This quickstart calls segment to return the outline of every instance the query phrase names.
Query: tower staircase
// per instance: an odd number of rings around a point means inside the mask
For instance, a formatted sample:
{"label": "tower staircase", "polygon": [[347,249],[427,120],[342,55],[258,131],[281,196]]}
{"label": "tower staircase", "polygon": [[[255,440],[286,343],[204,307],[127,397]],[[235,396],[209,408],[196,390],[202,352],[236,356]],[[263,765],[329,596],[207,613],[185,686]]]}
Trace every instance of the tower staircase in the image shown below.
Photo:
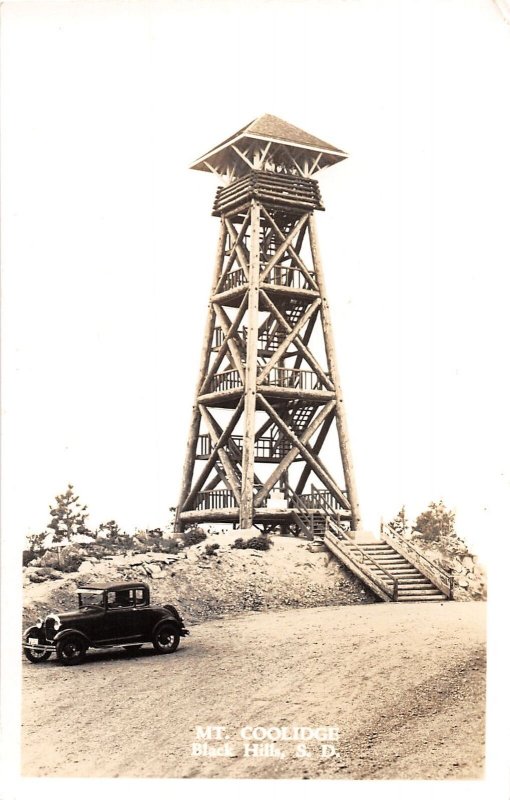
{"label": "tower staircase", "polygon": [[320,493],[315,492],[312,510],[294,493],[292,498],[294,519],[300,530],[309,538],[320,537],[329,551],[381,599],[386,602],[442,602],[453,598],[453,578],[436,564],[430,561],[407,540],[389,526],[381,526],[381,539],[364,543],[355,541],[352,537],[352,532],[346,532],[341,524],[339,515]]}

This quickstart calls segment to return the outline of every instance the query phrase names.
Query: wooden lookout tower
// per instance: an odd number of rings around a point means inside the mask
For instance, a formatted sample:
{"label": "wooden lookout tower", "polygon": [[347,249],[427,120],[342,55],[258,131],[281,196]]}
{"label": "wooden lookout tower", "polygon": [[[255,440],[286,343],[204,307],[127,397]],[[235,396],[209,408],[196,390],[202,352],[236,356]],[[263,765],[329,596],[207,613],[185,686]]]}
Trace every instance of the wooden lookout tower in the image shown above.
{"label": "wooden lookout tower", "polygon": [[[176,517],[176,531],[191,523],[230,523],[243,529],[255,525],[266,531],[277,529],[311,532],[308,520],[330,511],[348,532],[360,529],[361,522],[335,351],[332,326],[316,232],[315,213],[324,209],[315,173],[346,159],[346,153],[272,115],[261,116],[197,160],[191,168],[214,173],[221,180],[212,213],[220,219],[220,232],[197,386],[185,459],[181,494]],[[326,464],[325,451],[339,462],[334,469]]]}

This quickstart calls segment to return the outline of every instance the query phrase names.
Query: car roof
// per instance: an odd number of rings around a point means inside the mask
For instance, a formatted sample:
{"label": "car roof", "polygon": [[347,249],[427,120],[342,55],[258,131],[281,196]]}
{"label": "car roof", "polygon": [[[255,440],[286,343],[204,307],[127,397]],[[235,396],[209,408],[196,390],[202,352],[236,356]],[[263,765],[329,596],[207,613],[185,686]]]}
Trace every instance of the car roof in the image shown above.
{"label": "car roof", "polygon": [[82,584],[77,587],[80,589],[89,589],[92,591],[118,591],[139,588],[149,589],[148,583],[141,582],[125,582],[121,583],[90,583]]}

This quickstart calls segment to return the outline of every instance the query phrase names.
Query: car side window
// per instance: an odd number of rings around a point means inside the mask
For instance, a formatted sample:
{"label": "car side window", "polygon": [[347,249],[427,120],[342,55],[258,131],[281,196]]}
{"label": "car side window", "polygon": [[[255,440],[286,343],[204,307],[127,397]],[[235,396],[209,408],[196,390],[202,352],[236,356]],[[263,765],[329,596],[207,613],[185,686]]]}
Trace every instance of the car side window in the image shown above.
{"label": "car side window", "polygon": [[107,593],[108,599],[108,608],[118,608],[133,607],[135,602],[134,590],[131,589],[127,590],[110,591]]}
{"label": "car side window", "polygon": [[139,588],[135,590],[136,594],[136,605],[139,606],[146,606],[147,604],[147,597],[146,592],[143,588]]}

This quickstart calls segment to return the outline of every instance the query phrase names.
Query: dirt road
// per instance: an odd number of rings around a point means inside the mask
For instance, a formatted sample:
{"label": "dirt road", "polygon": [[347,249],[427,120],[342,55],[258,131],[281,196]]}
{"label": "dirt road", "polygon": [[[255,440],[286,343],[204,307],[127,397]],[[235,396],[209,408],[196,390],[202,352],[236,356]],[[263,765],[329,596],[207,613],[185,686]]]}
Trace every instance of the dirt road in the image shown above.
{"label": "dirt road", "polygon": [[[64,669],[52,659],[41,665],[24,664],[23,769],[24,776],[287,778],[411,779],[480,778],[483,772],[485,694],[485,603],[449,603],[439,604],[381,604],[254,613],[201,623],[173,656],[156,656],[148,645],[137,656],[118,651],[90,654],[83,665]],[[322,752],[319,741],[294,741],[259,740],[266,750],[243,749],[255,741],[240,739],[243,727],[287,728],[286,733],[272,731],[272,736],[292,735],[292,727],[338,727],[338,739],[327,742],[335,748]],[[197,726],[223,726],[224,740],[197,739]],[[210,755],[192,755],[194,746],[208,744]],[[228,754],[212,755],[211,747],[222,746]]]}

